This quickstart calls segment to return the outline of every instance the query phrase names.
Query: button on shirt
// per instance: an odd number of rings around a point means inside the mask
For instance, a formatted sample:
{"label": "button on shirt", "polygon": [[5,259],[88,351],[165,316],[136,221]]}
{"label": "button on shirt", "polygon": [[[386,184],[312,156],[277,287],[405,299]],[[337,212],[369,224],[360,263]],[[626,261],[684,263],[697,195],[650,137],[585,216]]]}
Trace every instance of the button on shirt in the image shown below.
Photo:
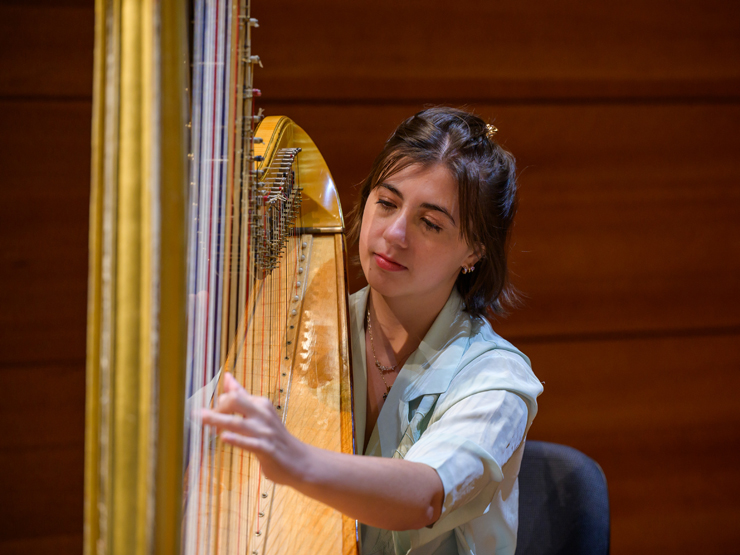
{"label": "button on shirt", "polygon": [[[518,475],[526,434],[537,411],[536,397],[542,392],[542,385],[533,373],[528,358],[494,332],[487,321],[471,317],[462,310],[462,299],[454,289],[449,299],[421,343],[402,368],[382,408],[364,455],[394,457],[426,464],[437,470],[444,487],[444,498],[441,516],[433,526],[418,530],[393,532],[361,525],[362,554],[402,555],[514,554],[518,519]],[[350,300],[356,437],[365,438],[367,383],[364,323],[369,287],[353,294]]]}

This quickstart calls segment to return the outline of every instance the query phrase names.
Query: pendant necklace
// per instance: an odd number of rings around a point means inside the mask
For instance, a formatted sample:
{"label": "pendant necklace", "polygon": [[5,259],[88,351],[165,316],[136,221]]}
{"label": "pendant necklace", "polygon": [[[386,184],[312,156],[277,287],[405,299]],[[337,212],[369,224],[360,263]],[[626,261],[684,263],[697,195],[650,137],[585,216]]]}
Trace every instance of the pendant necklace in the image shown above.
{"label": "pendant necklace", "polygon": [[386,388],[386,393],[383,394],[383,400],[386,400],[391,388],[386,381],[384,374],[387,373],[394,372],[398,365],[386,366],[380,363],[377,357],[374,347],[374,343],[370,318],[370,312],[368,307],[367,314],[367,325],[368,333],[370,337],[371,349],[376,366]]}

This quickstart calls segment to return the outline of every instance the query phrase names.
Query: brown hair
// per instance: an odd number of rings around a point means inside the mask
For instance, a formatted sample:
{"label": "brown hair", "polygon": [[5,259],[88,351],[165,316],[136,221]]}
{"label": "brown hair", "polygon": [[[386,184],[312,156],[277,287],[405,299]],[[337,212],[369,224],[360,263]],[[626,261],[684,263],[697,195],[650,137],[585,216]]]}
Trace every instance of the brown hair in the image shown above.
{"label": "brown hair", "polygon": [[369,194],[380,183],[414,163],[428,168],[440,163],[445,166],[459,186],[460,226],[461,235],[468,245],[482,247],[482,257],[475,266],[475,271],[457,276],[456,286],[464,301],[464,310],[474,316],[483,316],[487,312],[503,315],[506,307],[515,304],[516,295],[508,280],[507,259],[510,230],[518,203],[514,157],[489,137],[489,128],[481,118],[462,110],[445,107],[435,107],[420,112],[401,123],[389,139],[373,164],[370,173],[361,185],[360,197],[349,215],[350,224],[349,235],[352,242],[358,241],[362,217]]}

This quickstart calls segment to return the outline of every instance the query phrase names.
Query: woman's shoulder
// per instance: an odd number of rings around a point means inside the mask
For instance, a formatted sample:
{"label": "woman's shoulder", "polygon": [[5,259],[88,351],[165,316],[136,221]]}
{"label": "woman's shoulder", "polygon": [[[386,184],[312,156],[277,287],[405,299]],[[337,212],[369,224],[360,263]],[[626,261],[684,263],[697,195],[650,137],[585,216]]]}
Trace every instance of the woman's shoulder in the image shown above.
{"label": "woman's shoulder", "polygon": [[466,348],[459,365],[458,377],[463,378],[468,374],[474,373],[480,378],[507,370],[533,377],[532,365],[528,356],[514,345],[495,332],[490,322],[482,318],[470,317],[469,333]]}
{"label": "woman's shoulder", "polygon": [[469,345],[470,357],[475,358],[480,353],[487,353],[498,356],[507,353],[514,355],[526,365],[531,368],[531,362],[528,356],[510,342],[495,332],[490,322],[483,318],[477,317],[470,317],[471,321],[471,329]]}
{"label": "woman's shoulder", "polygon": [[530,422],[536,412],[537,404],[536,400],[543,390],[542,384],[533,371],[528,357],[511,343],[496,333],[486,320],[478,320],[473,323],[467,348],[460,361],[459,367],[447,390],[440,400],[442,405],[454,404],[467,397],[486,391],[501,390],[512,392],[523,398],[530,410]]}

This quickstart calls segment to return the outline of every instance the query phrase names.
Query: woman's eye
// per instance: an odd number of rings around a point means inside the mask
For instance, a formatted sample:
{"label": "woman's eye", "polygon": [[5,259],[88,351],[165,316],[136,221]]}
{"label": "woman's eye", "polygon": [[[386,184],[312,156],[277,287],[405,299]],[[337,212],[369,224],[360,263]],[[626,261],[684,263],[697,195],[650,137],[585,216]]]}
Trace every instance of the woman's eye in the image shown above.
{"label": "woman's eye", "polygon": [[426,219],[422,219],[422,221],[428,229],[438,232],[442,232],[442,228],[439,226]]}
{"label": "woman's eye", "polygon": [[394,207],[394,204],[386,200],[382,199],[379,199],[375,202],[383,208],[386,209],[390,209]]}

